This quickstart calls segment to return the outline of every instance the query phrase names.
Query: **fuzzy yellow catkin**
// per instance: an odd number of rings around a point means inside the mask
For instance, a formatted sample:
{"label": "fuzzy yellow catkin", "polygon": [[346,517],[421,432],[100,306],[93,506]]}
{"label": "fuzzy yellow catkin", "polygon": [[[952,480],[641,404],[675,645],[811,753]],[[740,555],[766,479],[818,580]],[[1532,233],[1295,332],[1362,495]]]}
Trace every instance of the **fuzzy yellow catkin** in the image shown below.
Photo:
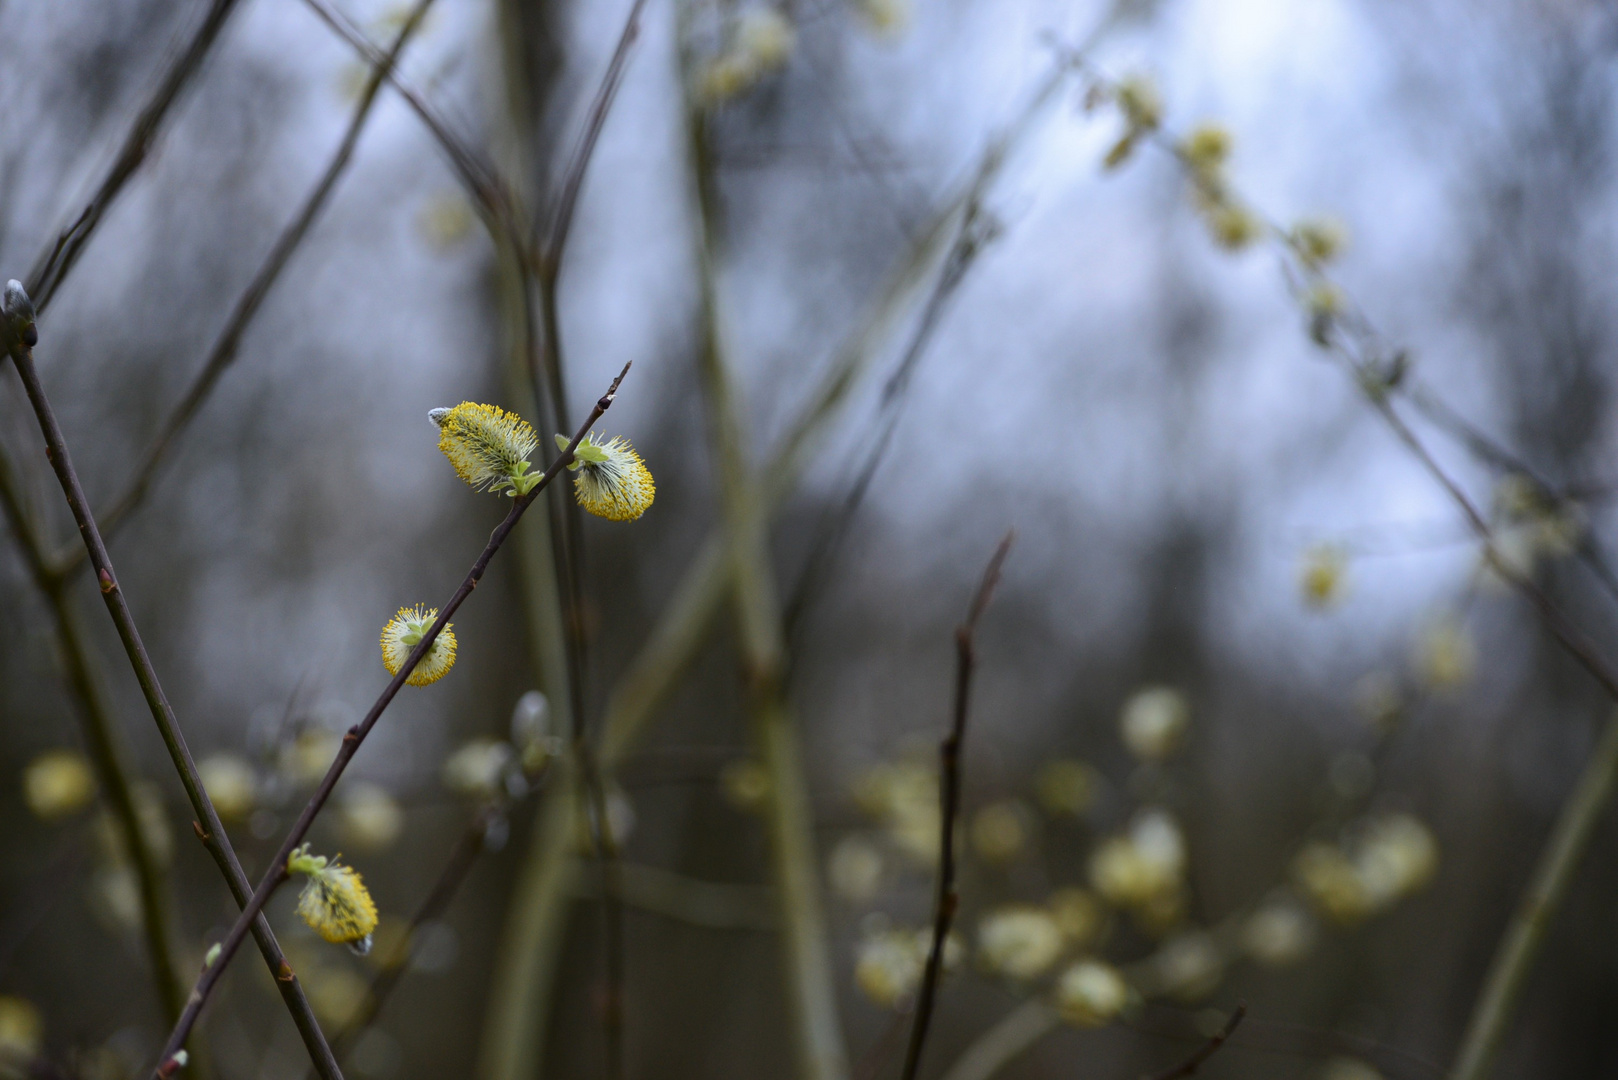
{"label": "fuzzy yellow catkin", "polygon": [[[655,495],[655,483],[643,460],[628,441],[618,437],[602,440],[591,433],[575,449],[575,461],[568,466],[575,474],[575,491],[580,505],[592,515],[614,521],[631,521],[639,518],[652,503]],[[564,450],[570,441],[559,435],[556,441]]]}
{"label": "fuzzy yellow catkin", "polygon": [[322,856],[311,856],[305,843],[288,858],[288,872],[305,874],[308,880],[299,896],[297,912],[324,940],[336,944],[366,945],[378,922],[376,907],[358,871]]}
{"label": "fuzzy yellow catkin", "polygon": [[464,401],[452,408],[430,410],[429,417],[440,429],[439,447],[461,479],[477,490],[500,492],[508,490],[523,495],[536,477],[529,477],[527,458],[538,445],[538,439],[532,427],[519,416],[492,405]]}
{"label": "fuzzy yellow catkin", "polygon": [[[385,666],[390,675],[398,675],[414,648],[419,644],[438,616],[438,609],[418,606],[401,608],[396,616],[385,625],[379,638]],[[405,680],[409,686],[426,686],[443,677],[454,665],[457,652],[457,643],[451,624],[446,623],[425,655]]]}

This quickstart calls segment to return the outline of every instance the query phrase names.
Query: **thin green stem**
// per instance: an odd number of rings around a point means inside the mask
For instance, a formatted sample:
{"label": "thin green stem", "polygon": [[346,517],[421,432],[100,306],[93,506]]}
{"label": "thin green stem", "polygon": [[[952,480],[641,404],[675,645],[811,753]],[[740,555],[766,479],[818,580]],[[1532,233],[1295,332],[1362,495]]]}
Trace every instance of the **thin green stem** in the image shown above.
{"label": "thin green stem", "polygon": [[1483,1080],[1489,1074],[1548,927],[1566,895],[1602,813],[1610,803],[1618,776],[1618,715],[1607,721],[1607,725],[1581,776],[1562,809],[1526,891],[1499,944],[1465,1032],[1452,1075],[1455,1080]]}

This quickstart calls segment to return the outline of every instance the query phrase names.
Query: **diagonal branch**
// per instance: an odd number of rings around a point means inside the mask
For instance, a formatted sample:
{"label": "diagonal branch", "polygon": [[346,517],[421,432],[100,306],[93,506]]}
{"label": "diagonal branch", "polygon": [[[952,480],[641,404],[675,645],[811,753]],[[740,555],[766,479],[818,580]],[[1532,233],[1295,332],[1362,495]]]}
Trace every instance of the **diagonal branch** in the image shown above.
{"label": "diagonal branch", "polygon": [[439,615],[359,724],[345,734],[336,757],[280,847],[243,910],[221,945],[221,953],[199,980],[161,1055],[159,1069],[166,1067],[183,1044],[219,978],[240,945],[250,921],[259,914],[272,893],[288,876],[287,860],[295,848],[301,843],[358,749],[456,611],[476,587],[496,554],[522,515],[574,458],[574,451],[603,413],[610,407],[630,365],[626,366],[599,400],[568,445],[527,494],[514,499],[511,510],[493,532],[488,543]]}
{"label": "diagonal branch", "polygon": [[[48,456],[89,553],[102,594],[148,706],[198,819],[193,826],[220,868],[239,904],[247,902],[247,882],[225,831],[197,773],[194,762],[141,639],[75,471],[59,425],[37,375],[30,346],[24,342],[34,336],[31,308],[19,282],[6,286],[7,309],[0,317],[0,331],[39,422]],[[341,1074],[301,989],[266,921],[255,916],[250,923],[254,936],[323,1080],[340,1080]],[[30,313],[26,317],[16,310],[19,306]]]}
{"label": "diagonal branch", "polygon": [[183,52],[175,59],[150,99],[135,120],[119,152],[96,191],[74,222],[59,234],[53,245],[41,254],[29,276],[27,290],[41,313],[72,269],[104,215],[148,154],[170,109],[205,60],[238,0],[212,0],[210,9]]}
{"label": "diagonal branch", "polygon": [[951,728],[940,746],[941,798],[940,867],[932,939],[924,969],[901,1080],[915,1080],[933,1014],[947,938],[959,903],[955,883],[955,832],[960,810],[962,778],[961,760],[969,709],[971,685],[976,662],[975,632],[978,621],[990,601],[1016,534],[1008,531],[992,555],[970,603],[967,616],[954,633],[957,655]]}
{"label": "diagonal branch", "polygon": [[1208,1038],[1207,1042],[1180,1064],[1153,1076],[1149,1080],[1183,1080],[1196,1074],[1204,1063],[1222,1048],[1246,1016],[1247,1008],[1245,1002],[1239,1002],[1235,1010],[1220,1029]]}
{"label": "diagonal branch", "polygon": [[[274,285],[324,209],[339,179],[346,172],[384,81],[412,36],[418,31],[434,0],[417,0],[387,52],[374,64],[341,142],[295,216],[287,224],[244,292],[238,299],[228,321],[212,347],[203,366],[140,459],[124,489],[97,518],[102,529],[109,535],[140,504],[173,444],[193,420],[224,373],[236,360],[242,339]],[[52,574],[66,577],[85,559],[84,549],[76,545],[53,561]]]}

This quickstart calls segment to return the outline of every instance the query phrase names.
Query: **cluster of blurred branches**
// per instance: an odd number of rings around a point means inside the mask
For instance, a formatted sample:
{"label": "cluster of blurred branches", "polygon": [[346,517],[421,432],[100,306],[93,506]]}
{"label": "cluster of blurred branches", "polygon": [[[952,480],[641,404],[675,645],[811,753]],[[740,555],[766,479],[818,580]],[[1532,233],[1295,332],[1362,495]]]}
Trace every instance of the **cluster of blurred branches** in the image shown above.
{"label": "cluster of blurred branches", "polygon": [[[1491,1075],[1505,1046],[1512,1066],[1546,1076],[1614,1061],[1593,1030],[1528,1009],[1618,781],[1618,671],[1609,648],[1618,584],[1603,542],[1598,411],[1581,401],[1542,411],[1560,453],[1488,430],[1344,284],[1348,228],[1332,217],[1281,218],[1237,182],[1235,134],[1223,123],[1177,124],[1147,67],[1112,48],[1162,14],[1125,0],[1021,43],[1016,99],[946,182],[894,173],[885,141],[827,94],[826,42],[893,47],[931,14],[898,1],[627,3],[590,51],[589,77],[563,79],[569,11],[506,0],[491,12],[496,103],[475,127],[450,89],[463,41],[424,78],[405,59],[438,19],[476,20],[418,0],[362,24],[328,0],[281,1],[345,52],[343,133],[229,297],[209,283],[200,363],[152,346],[183,383],[134,393],[127,374],[87,379],[63,357],[99,337],[73,329],[72,291],[132,241],[115,226],[189,104],[206,95],[237,23],[272,16],[238,0],[194,4],[93,178],[5,298],[7,429],[0,438],[0,503],[14,543],[5,583],[14,610],[13,715],[72,715],[43,738],[16,739],[18,804],[0,918],[0,1075],[51,1077],[470,1074],[504,1080],[556,1073],[791,1070],[804,1080],[1155,1069],[1163,1077],[1243,1070],[1261,1053],[1334,1080]],[[849,616],[860,530],[882,507],[921,373],[985,262],[1017,234],[1006,175],[1038,155],[1058,115],[1092,136],[1085,166],[1110,178],[1155,167],[1222,257],[1266,253],[1302,352],[1322,359],[1450,510],[1442,541],[1469,551],[1465,587],[1423,620],[1410,656],[1358,674],[1351,692],[1303,691],[1356,717],[1342,746],[1260,783],[1200,763],[1236,699],[1288,693],[1230,676],[1193,619],[1199,551],[1167,544],[1159,572],[1165,601],[1135,658],[1100,677],[1048,642],[1030,650],[1037,664],[1081,671],[1082,737],[1060,730],[1013,769],[991,750],[1046,693],[973,692],[976,680],[1029,678],[996,642],[1041,637],[1041,581],[1017,573],[1018,549],[972,550],[935,583],[939,617],[894,631],[900,585],[887,579]],[[473,312],[490,330],[483,367],[460,363],[438,384],[466,404],[385,417],[398,442],[370,445],[357,406],[287,418],[285,439],[251,434],[240,458],[209,444],[205,419],[250,362],[269,363],[252,330],[317,288],[301,274],[368,128],[391,100],[458,188],[419,215],[424,240],[447,251],[482,226]],[[172,561],[212,484],[266,497],[284,483],[312,508],[286,527],[320,534],[328,484],[363,486],[369,451],[396,465],[435,441],[464,481],[501,497],[444,496],[442,512],[381,510],[378,549],[429,547],[377,571],[395,606],[438,587],[442,608],[403,607],[381,634],[387,682],[367,712],[282,680],[278,655],[233,657],[284,702],[229,721],[199,720],[204,692],[185,688],[217,615],[180,630]],[[689,342],[605,375],[569,302],[584,198],[637,63],[665,108],[689,288],[677,296]],[[813,320],[804,372],[764,377],[748,328],[772,318],[755,261],[759,147],[807,133],[836,146],[894,221],[861,237],[849,311]],[[1523,653],[1575,752],[1538,824],[1496,861],[1490,837],[1447,829],[1422,767],[1443,775],[1431,723]],[[1332,619],[1381,552],[1347,533],[1297,551],[1294,608]],[[1389,977],[1445,999],[1421,1024],[1389,1021],[1351,960],[1370,935],[1419,911]],[[899,686],[856,769],[826,751],[830,695],[812,679]],[[1011,485],[959,507],[991,536],[1034,515]],[[1035,444],[984,438],[985,476],[1041,475]],[[621,395],[664,488],[658,508],[640,456],[596,427]],[[1423,956],[1451,922],[1480,926],[1453,970]],[[419,739],[428,767],[405,781],[366,760]],[[1602,341],[1574,332],[1575,390],[1593,396]],[[1001,388],[976,371],[985,406],[1015,408],[1038,388]],[[172,305],[154,286],[120,301],[165,325]],[[10,125],[6,175],[30,169],[28,129]],[[320,620],[376,631],[336,590]],[[250,984],[236,951],[251,936],[270,977]],[[1541,1051],[1523,1029],[1572,1032],[1572,1044]],[[1516,630],[1480,645],[1479,629],[1505,609]],[[738,980],[721,994],[683,991],[723,969]],[[671,43],[671,70],[645,55],[648,41]],[[285,1040],[285,1010],[303,1051],[265,1052]],[[856,677],[855,651],[883,658]]]}

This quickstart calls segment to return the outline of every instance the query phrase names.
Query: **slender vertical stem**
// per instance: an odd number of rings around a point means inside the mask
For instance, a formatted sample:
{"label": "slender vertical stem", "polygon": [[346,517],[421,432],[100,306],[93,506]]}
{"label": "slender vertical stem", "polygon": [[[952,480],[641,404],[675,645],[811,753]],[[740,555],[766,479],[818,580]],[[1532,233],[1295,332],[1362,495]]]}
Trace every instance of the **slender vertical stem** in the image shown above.
{"label": "slender vertical stem", "polygon": [[799,1075],[804,1080],[845,1080],[849,1069],[838,1011],[829,942],[819,888],[812,816],[797,733],[784,695],[785,648],[784,631],[768,545],[764,499],[746,460],[740,408],[728,364],[717,282],[718,208],[701,109],[687,100],[688,127],[697,194],[695,209],[704,337],[698,352],[719,469],[734,581],[733,594],[756,746],[769,781],[766,811],[776,892],[780,906],[788,997],[792,1009]]}
{"label": "slender vertical stem", "polygon": [[45,547],[22,500],[8,459],[0,452],[0,505],[18,540],[31,576],[52,610],[70,692],[78,705],[86,741],[99,783],[119,829],[138,884],[143,928],[158,993],[166,1019],[172,1024],[181,1011],[184,989],[174,967],[169,934],[170,908],[161,871],[141,824],[133,797],[129,770],[110,707],[99,683],[65,583],[51,575],[45,559]]}
{"label": "slender vertical stem", "polygon": [[1579,780],[1562,809],[1526,891],[1499,944],[1464,1035],[1452,1075],[1455,1080],[1483,1080],[1489,1073],[1548,927],[1566,895],[1603,811],[1610,804],[1618,774],[1618,715],[1607,721],[1607,725]]}
{"label": "slender vertical stem", "polygon": [[971,683],[976,664],[975,627],[990,601],[1015,535],[1008,531],[992,555],[970,603],[967,616],[955,631],[956,661],[951,727],[940,746],[940,869],[936,893],[933,933],[918,995],[914,1020],[901,1075],[904,1080],[915,1080],[933,1014],[945,948],[958,903],[956,888],[955,832],[960,811],[962,780],[961,761],[970,703]]}
{"label": "slender vertical stem", "polygon": [[[194,827],[219,866],[239,905],[247,903],[247,881],[212,803],[204,789],[189,750],[140,637],[72,463],[60,427],[37,376],[30,348],[17,338],[8,317],[0,318],[0,329],[41,428],[48,456],[90,555],[102,595],[136,675],[144,697],[197,817]],[[341,1074],[298,982],[265,920],[253,917],[250,927],[316,1066],[324,1080],[340,1080]],[[164,1057],[165,1065],[184,1042],[183,1037]]]}

